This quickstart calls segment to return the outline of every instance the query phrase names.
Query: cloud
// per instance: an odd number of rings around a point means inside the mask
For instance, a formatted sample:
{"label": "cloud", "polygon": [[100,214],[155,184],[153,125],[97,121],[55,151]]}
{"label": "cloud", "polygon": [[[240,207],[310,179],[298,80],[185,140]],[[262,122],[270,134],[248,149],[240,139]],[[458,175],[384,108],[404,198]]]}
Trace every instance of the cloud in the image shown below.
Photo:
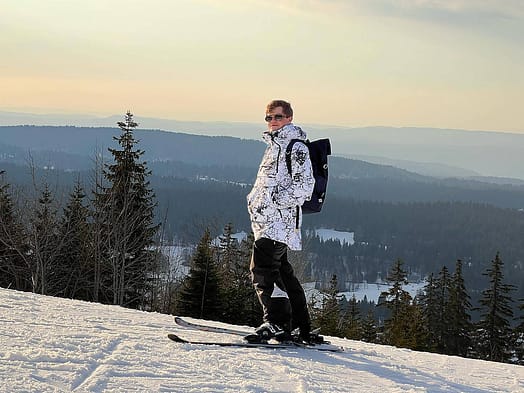
{"label": "cloud", "polygon": [[[331,12],[349,11],[355,13],[361,12],[367,14],[372,13],[387,16],[413,18],[440,21],[469,21],[504,20],[524,20],[524,2],[519,0],[392,0],[281,0],[278,3],[278,8],[292,10],[308,10]],[[268,0],[252,0],[252,3],[257,3],[275,6],[275,2]]]}
{"label": "cloud", "polygon": [[371,13],[403,20],[424,23],[429,23],[437,27],[458,29],[470,32],[479,36],[489,37],[507,42],[521,44],[524,38],[524,2],[520,0],[507,0],[503,1],[495,0],[378,0],[366,2],[357,0],[362,9]]}
{"label": "cloud", "polygon": [[[468,30],[483,35],[489,35],[505,40],[516,42],[522,41],[524,37],[524,1],[518,0],[375,0],[279,0],[278,5],[279,9],[291,12],[306,12],[318,14],[328,14],[340,16],[359,16],[365,18],[391,18],[406,22],[428,23],[445,28],[451,27],[457,29]],[[251,2],[270,7],[274,7],[275,2],[268,0],[251,0]]]}
{"label": "cloud", "polygon": [[390,14],[394,16],[401,16],[431,20],[438,22],[451,22],[476,23],[490,21],[515,21],[524,19],[524,3],[519,0],[507,0],[503,2],[496,0],[376,0],[366,2],[362,1],[358,1],[362,7],[366,7],[373,10]]}

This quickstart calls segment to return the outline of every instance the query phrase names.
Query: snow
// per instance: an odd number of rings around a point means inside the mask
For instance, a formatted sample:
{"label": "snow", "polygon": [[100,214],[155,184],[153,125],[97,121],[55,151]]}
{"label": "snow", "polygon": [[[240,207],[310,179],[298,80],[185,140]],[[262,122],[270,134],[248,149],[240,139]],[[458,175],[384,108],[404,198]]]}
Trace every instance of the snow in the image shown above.
{"label": "snow", "polygon": [[[366,297],[368,302],[373,301],[377,303],[382,292],[387,292],[391,288],[391,284],[383,283],[372,283],[363,282],[359,283],[352,283],[352,291],[346,291],[341,293],[347,300],[351,300],[354,296],[357,301],[362,301]],[[402,289],[410,293],[411,297],[414,298],[418,293],[422,291],[427,282],[422,282],[420,283],[410,283],[403,285]]]}
{"label": "snow", "polygon": [[174,245],[170,246],[162,246],[159,251],[163,254],[169,264],[171,272],[174,277],[185,277],[189,272],[189,265],[188,261],[191,259],[191,254],[194,250],[195,246],[179,246]]}
{"label": "snow", "polygon": [[[248,235],[245,231],[235,233],[231,234],[231,238],[235,239],[236,240],[239,245],[242,241],[247,239]],[[222,238],[221,240],[222,235],[215,237],[212,241],[212,245],[217,246],[217,247],[221,245]]]}
{"label": "snow", "polygon": [[340,231],[332,229],[321,228],[319,229],[315,229],[315,235],[319,237],[322,242],[329,240],[338,240],[342,244],[354,245],[354,232],[350,232]]}
{"label": "snow", "polygon": [[210,339],[233,340],[233,336],[191,331],[175,326],[172,316],[138,311],[119,307],[44,296],[0,288],[0,392],[304,392],[524,392],[524,367],[519,366],[418,352],[336,338],[331,339],[333,343],[344,347],[345,351],[338,353],[317,352],[298,348],[289,350],[230,348],[173,343],[165,337],[169,332],[200,340]]}

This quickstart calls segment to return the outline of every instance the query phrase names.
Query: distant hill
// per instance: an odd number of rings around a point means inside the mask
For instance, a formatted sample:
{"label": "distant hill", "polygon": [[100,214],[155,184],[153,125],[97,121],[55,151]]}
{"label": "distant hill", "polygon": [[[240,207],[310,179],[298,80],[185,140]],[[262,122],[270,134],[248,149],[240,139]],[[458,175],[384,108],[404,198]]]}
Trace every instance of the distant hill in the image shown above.
{"label": "distant hill", "polygon": [[[306,130],[311,140],[327,136],[332,140],[334,154],[381,164],[390,165],[427,175],[441,177],[485,176],[524,179],[524,129],[522,134],[485,131],[406,127],[348,127],[308,124],[302,124],[298,116],[295,121]],[[244,139],[259,140],[261,132],[265,127],[264,123],[182,121],[143,117],[137,114],[135,118],[141,129],[159,129],[169,131],[211,136],[230,136]],[[114,127],[117,121],[122,120],[122,115],[103,117],[80,115],[36,114],[5,112],[0,111],[0,125],[66,125],[84,127]]]}
{"label": "distant hill", "polygon": [[[440,178],[423,175],[390,165],[382,165],[341,157],[336,155],[330,157],[330,173],[329,194],[360,199],[398,202],[415,201],[470,201],[491,204],[502,207],[522,208],[524,203],[524,182],[510,179],[474,177],[468,178]],[[139,129],[134,132],[140,149],[145,151],[144,158],[155,176],[192,179],[206,177],[217,180],[248,184],[253,182],[265,145],[260,141],[223,136],[209,136],[154,130]],[[117,128],[100,127],[47,126],[0,126],[0,162],[26,167],[31,160],[37,168],[55,169],[69,172],[90,170],[94,167],[95,155],[101,155],[110,158],[108,147],[116,147],[115,137],[121,131]]]}
{"label": "distant hill", "polygon": [[443,178],[450,177],[481,177],[480,174],[474,171],[441,163],[431,162],[419,162],[402,159],[394,159],[383,157],[370,156],[358,154],[355,154],[347,157],[362,160],[367,162],[385,165],[389,165],[424,175]]}
{"label": "distant hill", "polygon": [[[364,156],[383,157],[386,164],[388,160],[406,160],[412,162],[438,164],[474,172],[482,176],[510,177],[524,180],[524,134],[479,131],[475,131],[406,127],[402,128],[386,127],[371,127],[353,128],[329,127],[317,129],[309,127],[310,135],[321,133],[329,135],[336,145],[336,151],[346,156]],[[443,175],[450,176],[450,172]]]}
{"label": "distant hill", "polygon": [[[231,137],[194,135],[156,130],[135,130],[134,135],[140,142],[140,148],[145,151],[145,158],[149,161],[177,161],[199,165],[225,165],[256,166],[265,146],[261,141],[249,141]],[[119,128],[109,128],[61,126],[9,126],[0,128],[2,149],[18,148],[10,151],[24,155],[29,151],[34,152],[47,152],[49,157],[64,153],[87,157],[94,157],[96,152],[108,155],[107,148],[117,146],[114,137],[120,134]],[[64,166],[58,161],[52,165],[59,167]],[[18,156],[13,159],[18,162],[22,157]]]}

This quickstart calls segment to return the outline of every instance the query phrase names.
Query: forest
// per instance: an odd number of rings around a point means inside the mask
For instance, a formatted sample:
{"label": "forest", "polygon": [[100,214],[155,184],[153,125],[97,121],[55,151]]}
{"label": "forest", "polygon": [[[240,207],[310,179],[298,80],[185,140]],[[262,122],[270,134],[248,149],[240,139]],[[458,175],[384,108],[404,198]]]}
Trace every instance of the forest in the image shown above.
{"label": "forest", "polygon": [[[245,203],[250,181],[247,168],[233,165],[220,168],[214,165],[196,167],[192,164],[170,166],[165,162],[146,163],[144,150],[134,135],[136,124],[129,112],[123,122],[119,122],[120,136],[114,136],[118,146],[109,149],[110,159],[95,155],[91,170],[67,171],[48,166],[44,168],[34,162],[25,167],[8,162],[2,165],[0,188],[0,256],[1,286],[44,294],[114,304],[146,310],[174,313],[254,325],[260,318],[260,311],[253,295],[248,268],[250,237],[238,245],[231,240],[232,230],[250,232]],[[304,229],[331,228],[355,233],[355,243],[350,245],[306,237],[303,254],[293,255],[305,280],[317,282],[326,295],[320,304],[310,304],[316,323],[327,333],[412,348],[503,361],[522,358],[517,350],[522,344],[523,255],[524,213],[520,208],[503,206],[522,192],[519,187],[498,187],[475,183],[459,189],[466,195],[476,195],[477,200],[425,198],[414,200],[387,198],[387,191],[366,199],[359,197],[358,190],[373,184],[380,188],[400,189],[400,184],[411,187],[442,189],[425,179],[395,171],[387,178],[373,177],[346,179],[347,190],[340,183],[343,178],[341,168],[335,174],[324,212],[304,218]],[[346,283],[363,279],[371,283],[379,279],[392,284],[392,289],[377,305],[348,303],[336,296]],[[184,262],[189,268],[189,274],[181,276],[162,252],[162,245],[196,245],[194,253]],[[460,348],[445,341],[458,335],[440,330],[434,333],[435,314],[452,316],[448,307],[461,316],[452,324],[469,338]],[[425,297],[412,299],[401,288],[409,277],[427,281]],[[502,326],[499,331],[488,331],[491,297],[501,291],[504,295],[494,314],[501,313]],[[488,349],[471,345],[474,334],[486,334],[493,343]],[[368,318],[360,317],[359,313],[372,310]],[[503,198],[489,196],[498,189]],[[218,236],[222,239],[218,246],[211,241]],[[206,286],[202,287],[202,271],[206,278]],[[428,342],[430,338],[440,337],[438,342]],[[223,177],[230,170],[232,178]],[[448,273],[455,266],[455,276]],[[425,321],[419,327],[414,321]]]}

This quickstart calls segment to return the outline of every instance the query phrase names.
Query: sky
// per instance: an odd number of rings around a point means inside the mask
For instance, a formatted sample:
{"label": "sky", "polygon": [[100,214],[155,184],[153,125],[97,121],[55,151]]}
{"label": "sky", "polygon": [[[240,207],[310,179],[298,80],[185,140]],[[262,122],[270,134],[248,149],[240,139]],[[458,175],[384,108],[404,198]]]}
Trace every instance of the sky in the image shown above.
{"label": "sky", "polygon": [[[333,344],[343,347],[343,352],[322,352],[299,348],[278,350],[208,346],[174,343],[167,338],[167,333],[174,333],[186,339],[231,341],[239,340],[239,336],[190,330],[176,326],[171,315],[143,312],[119,307],[44,296],[0,288],[0,382],[0,392],[50,392],[141,392],[306,393],[374,393],[378,392],[435,393],[479,393],[522,392],[524,388],[524,367],[520,366],[422,352],[337,338],[329,338]],[[213,325],[224,327],[224,323],[208,322]]]}
{"label": "sky", "polygon": [[0,0],[0,111],[41,113],[84,114],[103,116],[125,113],[128,109],[138,116],[191,121],[263,122],[266,103],[273,99],[285,99],[293,103],[296,124],[322,124],[354,127],[375,126],[450,128],[524,133],[522,106],[524,97],[524,2],[520,0],[269,0],[66,0]]}

